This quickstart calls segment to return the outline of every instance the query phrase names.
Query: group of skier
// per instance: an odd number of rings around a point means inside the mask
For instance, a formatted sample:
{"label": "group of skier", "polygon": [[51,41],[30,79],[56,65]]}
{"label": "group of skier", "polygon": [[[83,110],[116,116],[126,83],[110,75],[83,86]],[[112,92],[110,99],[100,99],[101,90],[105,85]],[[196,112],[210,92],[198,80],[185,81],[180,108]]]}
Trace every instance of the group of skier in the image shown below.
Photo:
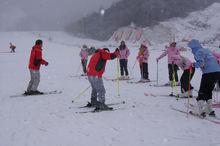
{"label": "group of skier", "polygon": [[[213,52],[208,49],[203,48],[198,40],[192,40],[188,41],[188,47],[191,48],[193,54],[195,59],[195,62],[190,61],[188,58],[181,55],[179,51],[186,51],[186,48],[176,48],[176,42],[171,42],[169,46],[165,46],[165,50],[156,60],[157,62],[162,58],[167,55],[168,57],[168,66],[169,78],[171,86],[178,82],[178,78],[177,71],[179,67],[184,71],[180,79],[181,91],[180,97],[192,97],[192,90],[193,88],[190,82],[193,77],[196,68],[201,68],[203,74],[202,75],[198,97],[196,98],[198,105],[199,109],[199,113],[202,117],[206,115],[204,114],[215,115],[215,113],[212,107],[212,92],[214,88],[216,82],[220,80],[220,64],[219,66],[220,58],[220,53]],[[119,57],[120,67],[120,71],[121,75],[120,79],[129,79],[128,66],[128,56],[130,55],[130,51],[125,43],[125,41],[121,41],[120,46],[112,53],[106,48],[95,49],[94,47],[89,48],[84,44],[80,52],[81,61],[83,69],[83,75],[87,75],[90,84],[92,88],[91,98],[91,102],[88,103],[87,107],[95,107],[96,110],[108,110],[113,109],[105,104],[105,90],[102,78],[103,73],[104,73],[107,60],[112,60]],[[29,67],[31,78],[26,92],[25,93],[26,95],[39,94],[44,94],[37,90],[40,80],[40,74],[39,70],[41,65],[48,65],[48,62],[42,58],[42,52],[43,40],[37,40],[31,51],[29,63]],[[146,42],[142,42],[139,49],[138,54],[136,58],[140,65],[141,81],[149,81],[148,66],[149,51]],[[91,55],[91,57],[87,67],[88,56]]]}

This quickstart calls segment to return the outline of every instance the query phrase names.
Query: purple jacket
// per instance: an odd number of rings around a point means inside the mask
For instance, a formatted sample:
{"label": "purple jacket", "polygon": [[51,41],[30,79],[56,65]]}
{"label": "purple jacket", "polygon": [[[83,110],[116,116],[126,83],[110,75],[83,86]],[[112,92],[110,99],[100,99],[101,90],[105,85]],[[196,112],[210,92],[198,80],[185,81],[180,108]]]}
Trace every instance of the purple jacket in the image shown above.
{"label": "purple jacket", "polygon": [[162,53],[158,58],[158,60],[162,58],[167,55],[168,55],[168,64],[170,64],[174,63],[175,64],[172,58],[172,56],[176,55],[180,55],[180,51],[184,51],[188,50],[185,48],[179,48],[171,47],[167,47],[167,50]]}
{"label": "purple jacket", "polygon": [[81,49],[80,54],[79,54],[82,60],[87,60],[88,58],[88,54],[87,50],[83,49]]}
{"label": "purple jacket", "polygon": [[192,66],[192,62],[187,58],[180,55],[174,55],[171,57],[174,62],[174,64],[175,64],[183,70],[187,70],[188,69]]}

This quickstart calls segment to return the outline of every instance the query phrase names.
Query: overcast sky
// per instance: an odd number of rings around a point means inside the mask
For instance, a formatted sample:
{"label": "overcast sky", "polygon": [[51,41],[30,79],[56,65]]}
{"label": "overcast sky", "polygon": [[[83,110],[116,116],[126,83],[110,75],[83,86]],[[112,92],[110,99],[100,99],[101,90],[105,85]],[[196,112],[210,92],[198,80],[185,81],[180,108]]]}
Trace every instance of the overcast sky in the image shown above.
{"label": "overcast sky", "polygon": [[71,22],[75,21],[84,16],[95,11],[98,11],[101,7],[106,8],[110,7],[114,3],[120,0],[0,0],[0,30],[22,29],[24,28],[31,29],[29,28],[36,29],[45,29],[43,30],[52,29],[61,29],[67,24]]}

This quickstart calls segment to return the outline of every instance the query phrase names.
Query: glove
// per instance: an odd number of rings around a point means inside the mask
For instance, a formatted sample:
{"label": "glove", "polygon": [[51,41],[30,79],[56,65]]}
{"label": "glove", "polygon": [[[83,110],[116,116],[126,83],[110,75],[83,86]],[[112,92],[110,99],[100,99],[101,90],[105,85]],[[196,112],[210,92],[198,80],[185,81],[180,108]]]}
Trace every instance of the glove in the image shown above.
{"label": "glove", "polygon": [[47,66],[48,66],[49,63],[48,62],[44,65]]}
{"label": "glove", "polygon": [[119,54],[119,49],[117,47],[114,52],[114,53],[118,58]]}

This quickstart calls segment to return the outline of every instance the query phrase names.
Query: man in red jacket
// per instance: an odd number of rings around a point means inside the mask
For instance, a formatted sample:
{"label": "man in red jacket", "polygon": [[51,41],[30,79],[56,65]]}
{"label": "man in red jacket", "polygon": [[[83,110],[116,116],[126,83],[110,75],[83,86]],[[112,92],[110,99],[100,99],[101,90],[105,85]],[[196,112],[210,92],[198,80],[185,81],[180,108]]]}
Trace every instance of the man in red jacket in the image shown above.
{"label": "man in red jacket", "polygon": [[48,62],[43,59],[42,56],[42,51],[43,41],[41,40],[36,40],[35,44],[32,48],[29,61],[29,65],[28,67],[30,71],[30,73],[31,79],[27,88],[27,91],[25,93],[26,95],[39,94],[43,94],[43,93],[38,91],[37,89],[40,81],[40,68],[41,64],[42,64],[46,66],[48,65]]}
{"label": "man in red jacket", "polygon": [[91,99],[91,103],[88,103],[87,106],[90,107],[96,107],[95,111],[96,110],[111,110],[112,108],[107,106],[105,103],[105,90],[102,78],[102,74],[104,73],[107,60],[112,60],[119,56],[119,51],[117,47],[114,53],[110,53],[108,48],[103,48],[105,49],[97,49],[91,58],[89,64],[87,68],[87,73],[88,79],[90,83],[92,88]]}

